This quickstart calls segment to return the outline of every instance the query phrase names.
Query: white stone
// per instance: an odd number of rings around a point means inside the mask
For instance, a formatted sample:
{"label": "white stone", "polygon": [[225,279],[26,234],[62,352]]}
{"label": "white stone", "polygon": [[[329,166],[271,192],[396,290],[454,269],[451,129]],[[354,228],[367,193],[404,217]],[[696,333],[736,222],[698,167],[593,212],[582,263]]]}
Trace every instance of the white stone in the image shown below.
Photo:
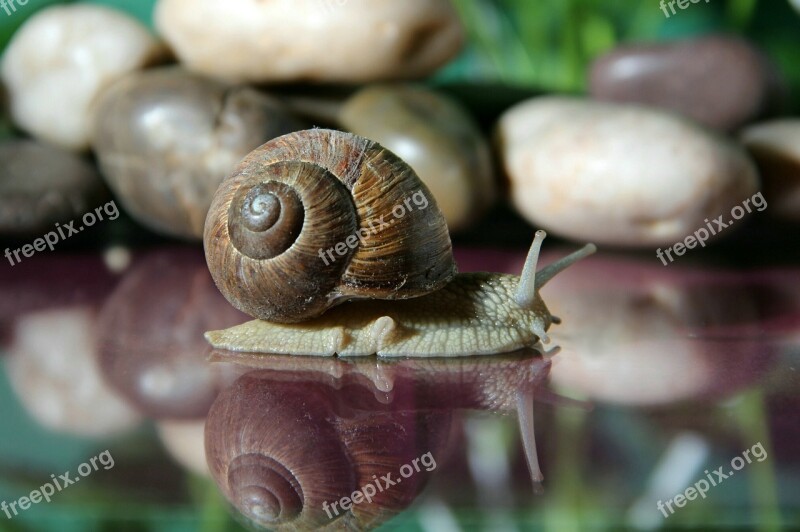
{"label": "white stone", "polygon": [[363,82],[381,79],[423,77],[442,65],[459,51],[463,38],[463,28],[449,0],[274,0],[265,3],[248,0],[158,0],[155,13],[156,26],[178,57],[189,69],[220,78],[237,81],[318,81]]}
{"label": "white stone", "polygon": [[622,246],[671,245],[705,225],[704,219],[728,214],[731,208],[756,192],[759,179],[753,163],[740,147],[686,120],[665,112],[638,106],[603,103],[567,97],[543,97],[527,100],[510,109],[501,117],[497,133],[503,165],[510,179],[512,200],[519,212],[538,228],[575,240]]}
{"label": "white stone", "polygon": [[39,139],[71,149],[81,150],[89,146],[89,105],[93,98],[105,85],[131,71],[138,69],[160,54],[163,49],[155,38],[137,21],[125,14],[105,7],[85,4],[75,4],[68,6],[56,6],[44,9],[33,16],[16,32],[8,46],[2,60],[2,78],[8,90],[12,117],[17,125]]}

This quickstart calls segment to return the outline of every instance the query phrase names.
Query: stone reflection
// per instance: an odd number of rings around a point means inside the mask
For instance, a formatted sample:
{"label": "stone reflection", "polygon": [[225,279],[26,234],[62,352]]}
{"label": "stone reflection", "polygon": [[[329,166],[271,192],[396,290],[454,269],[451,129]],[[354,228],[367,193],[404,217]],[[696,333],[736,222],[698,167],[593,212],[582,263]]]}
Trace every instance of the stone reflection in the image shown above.
{"label": "stone reflection", "polygon": [[0,341],[7,378],[27,413],[40,425],[52,431],[97,438],[116,435],[139,425],[143,415],[155,420],[159,437],[175,460],[198,474],[207,474],[202,436],[205,417],[219,390],[234,378],[227,376],[223,365],[208,365],[209,350],[202,333],[210,328],[231,326],[247,318],[229,305],[215,287],[206,266],[202,251],[185,247],[151,251],[133,257],[131,265],[119,276],[101,255],[45,255],[33,258],[7,275],[0,276]]}
{"label": "stone reflection", "polygon": [[115,435],[139,425],[140,415],[114,389],[106,384],[96,363],[98,320],[101,304],[116,282],[116,277],[105,266],[100,257],[43,255],[31,259],[0,279],[0,328],[4,331],[1,348],[8,352],[3,361],[11,387],[28,415],[44,428],[60,433],[99,438]]}
{"label": "stone reflection", "polygon": [[173,248],[151,252],[138,259],[103,307],[99,339],[99,366],[107,382],[141,412],[155,421],[158,436],[167,452],[183,467],[201,476],[208,476],[203,439],[205,419],[211,404],[222,387],[233,379],[226,374],[224,365],[209,365],[207,359],[209,350],[202,334],[210,328],[230,326],[245,320],[246,316],[230,306],[215,286],[206,266],[202,250]]}
{"label": "stone reflection", "polygon": [[3,268],[0,272],[0,348],[8,348],[13,340],[13,331],[19,319],[37,311],[80,307],[97,309],[112,290],[118,279],[98,256],[38,254],[13,268]]}
{"label": "stone reflection", "polygon": [[679,265],[663,266],[656,261],[599,255],[580,262],[545,288],[551,311],[563,319],[564,324],[552,330],[552,339],[563,348],[553,368],[553,382],[570,393],[578,392],[591,399],[623,404],[654,405],[694,399],[726,397],[756,381],[770,365],[774,357],[774,340],[764,327],[763,300],[772,297],[751,283],[747,274]]}
{"label": "stone reflection", "polygon": [[84,307],[33,312],[19,319],[13,330],[13,338],[6,363],[6,372],[13,389],[27,412],[37,423],[50,430],[88,437],[104,437],[123,432],[139,423],[139,413],[105,383],[97,368],[95,359],[96,311]]}
{"label": "stone reflection", "polygon": [[205,417],[194,420],[174,420],[168,419],[156,421],[156,425],[158,436],[169,455],[182,467],[201,477],[209,477],[204,444]]}
{"label": "stone reflection", "polygon": [[193,249],[171,249],[151,253],[140,259],[131,269],[104,305],[99,329],[100,367],[107,381],[141,411],[154,418],[187,419],[204,418],[225,377],[205,362],[208,351],[203,332],[212,328],[230,326],[245,320],[246,316],[229,305],[214,285],[205,263],[202,251]]}
{"label": "stone reflection", "polygon": [[[355,530],[372,529],[411,505],[437,467],[422,467],[412,472],[407,465],[426,456],[440,467],[450,455],[455,412],[466,409],[496,412],[518,411],[533,480],[541,480],[534,442],[532,401],[549,374],[550,360],[528,351],[497,357],[476,357],[452,360],[418,359],[386,362],[369,358],[348,360],[274,355],[255,355],[217,351],[212,354],[213,361],[239,366],[243,374],[216,398],[206,421],[205,442],[210,472],[226,498],[248,523],[259,528],[281,530],[342,529]],[[371,496],[355,504],[347,501],[358,491]],[[390,485],[378,480],[388,474],[398,483]],[[366,486],[380,482],[374,493]]]}

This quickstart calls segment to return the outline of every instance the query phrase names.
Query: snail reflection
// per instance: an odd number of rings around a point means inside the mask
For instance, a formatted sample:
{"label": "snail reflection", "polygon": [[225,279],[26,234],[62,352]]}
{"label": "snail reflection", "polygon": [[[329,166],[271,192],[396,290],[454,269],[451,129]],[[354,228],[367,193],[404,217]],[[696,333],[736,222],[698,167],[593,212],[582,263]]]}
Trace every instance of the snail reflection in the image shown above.
{"label": "snail reflection", "polygon": [[405,360],[387,363],[368,359],[349,360],[223,352],[214,351],[211,361],[238,364],[244,372],[231,386],[220,393],[208,413],[205,435],[206,451],[210,472],[228,501],[252,526],[278,530],[338,529],[361,530],[374,528],[408,507],[418,497],[429,479],[451,454],[456,411],[468,409],[495,412],[517,412],[533,480],[541,480],[533,433],[533,398],[541,393],[550,368],[550,359],[528,351],[488,358]]}

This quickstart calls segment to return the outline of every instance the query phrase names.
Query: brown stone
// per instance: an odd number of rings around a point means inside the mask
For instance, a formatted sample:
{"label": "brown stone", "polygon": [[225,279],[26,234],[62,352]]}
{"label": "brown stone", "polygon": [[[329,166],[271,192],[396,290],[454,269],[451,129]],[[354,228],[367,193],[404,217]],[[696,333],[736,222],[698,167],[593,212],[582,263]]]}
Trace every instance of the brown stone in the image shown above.
{"label": "brown stone", "polygon": [[732,130],[762,115],[779,103],[781,91],[778,73],[765,56],[749,43],[739,38],[716,35],[675,42],[628,45],[619,47],[597,59],[592,66],[590,74],[590,94],[597,99],[607,101],[637,103],[659,107],[677,112],[708,126],[723,130]]}

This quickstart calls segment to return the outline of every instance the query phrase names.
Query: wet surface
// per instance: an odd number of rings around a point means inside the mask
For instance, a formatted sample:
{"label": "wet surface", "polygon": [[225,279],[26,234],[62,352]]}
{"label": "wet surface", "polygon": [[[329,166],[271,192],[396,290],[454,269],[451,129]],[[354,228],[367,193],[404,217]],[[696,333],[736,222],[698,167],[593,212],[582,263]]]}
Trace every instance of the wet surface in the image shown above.
{"label": "wet surface", "polygon": [[[10,504],[66,471],[83,480],[24,510],[1,520],[24,529],[41,529],[50,519],[69,515],[76,531],[135,522],[146,528],[236,530],[243,526],[299,528],[469,530],[596,528],[732,525],[769,530],[800,524],[800,267],[796,267],[796,242],[770,235],[749,244],[745,236],[742,249],[695,250],[686,260],[664,267],[654,255],[601,252],[566,270],[541,291],[546,304],[563,322],[548,331],[561,351],[551,357],[532,352],[448,360],[381,360],[249,355],[210,350],[201,333],[247,321],[216,291],[199,248],[169,247],[133,252],[129,265],[89,251],[41,254],[0,272],[0,422],[0,499]],[[455,247],[459,270],[520,273],[526,250],[470,249]],[[114,457],[114,467],[100,467],[84,477],[78,466],[106,450]],[[572,250],[546,241],[542,265]],[[686,488],[702,486],[711,484],[701,498]]]}

